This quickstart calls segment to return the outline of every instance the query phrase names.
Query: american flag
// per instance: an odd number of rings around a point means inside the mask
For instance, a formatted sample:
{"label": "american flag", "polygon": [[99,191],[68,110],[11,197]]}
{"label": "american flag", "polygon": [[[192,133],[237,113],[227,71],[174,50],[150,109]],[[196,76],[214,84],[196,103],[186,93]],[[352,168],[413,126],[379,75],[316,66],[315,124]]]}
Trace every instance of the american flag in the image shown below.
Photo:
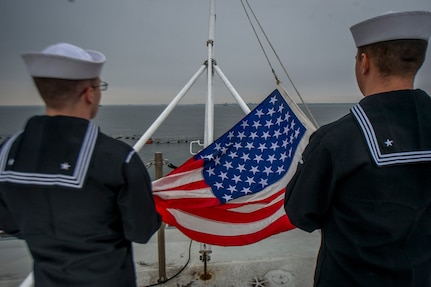
{"label": "american flag", "polygon": [[240,246],[254,243],[275,234],[294,228],[284,211],[283,205],[285,188],[294,173],[310,135],[314,128],[294,103],[288,104],[277,88],[259,105],[231,129],[210,145],[168,175],[153,182],[153,190],[157,208],[163,219],[167,224],[175,226],[193,240],[218,246]]}

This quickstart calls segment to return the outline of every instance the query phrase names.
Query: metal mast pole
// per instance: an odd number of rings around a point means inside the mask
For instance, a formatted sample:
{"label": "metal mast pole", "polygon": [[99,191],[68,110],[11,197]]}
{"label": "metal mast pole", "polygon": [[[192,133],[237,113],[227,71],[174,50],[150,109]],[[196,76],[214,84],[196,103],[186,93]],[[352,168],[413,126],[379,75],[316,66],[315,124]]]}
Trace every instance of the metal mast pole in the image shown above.
{"label": "metal mast pole", "polygon": [[215,35],[215,0],[210,0],[210,6],[209,29],[209,38],[207,42],[208,51],[207,68],[207,96],[205,114],[205,123],[204,144],[204,148],[213,142],[214,130],[214,110],[213,87],[213,70],[214,48],[213,50]]}
{"label": "metal mast pole", "polygon": [[159,116],[153,124],[151,125],[134,146],[135,151],[140,151],[153,134],[159,127],[179,102],[185,95],[197,80],[204,72],[207,68],[207,95],[205,111],[204,147],[210,145],[214,140],[214,110],[213,87],[213,82],[214,72],[217,72],[226,86],[239,104],[246,115],[251,111],[246,104],[221,70],[216,64],[214,58],[215,21],[216,20],[215,9],[215,0],[210,0],[209,36],[207,43],[208,51],[207,60],[165,109]]}
{"label": "metal mast pole", "polygon": [[[207,97],[205,111],[205,118],[204,141],[204,147],[206,147],[213,142],[214,132],[214,110],[213,87],[214,63],[214,48],[213,50],[215,35],[215,0],[210,0],[209,34],[209,38],[207,42],[208,51],[207,66]],[[207,263],[210,259],[210,254],[212,253],[211,246],[205,243],[200,243],[200,258],[204,265],[204,273],[199,276],[203,280],[208,280],[212,277],[207,271]]]}

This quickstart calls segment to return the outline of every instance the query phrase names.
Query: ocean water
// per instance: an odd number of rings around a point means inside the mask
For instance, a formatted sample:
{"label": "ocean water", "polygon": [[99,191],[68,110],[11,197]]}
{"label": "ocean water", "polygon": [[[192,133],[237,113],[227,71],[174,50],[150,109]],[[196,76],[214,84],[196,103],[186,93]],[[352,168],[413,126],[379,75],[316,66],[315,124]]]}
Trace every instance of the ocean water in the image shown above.
{"label": "ocean water", "polygon": [[[167,163],[177,167],[193,155],[189,151],[197,152],[200,148],[196,143],[190,148],[191,141],[198,140],[203,141],[205,116],[205,105],[200,104],[196,105],[178,105],[165,120],[152,136],[153,143],[145,145],[139,152],[142,159],[147,166],[150,175],[154,180],[154,167],[153,163],[155,152],[161,152],[164,160],[163,173],[166,174],[172,170]],[[164,110],[166,105],[133,105],[111,106],[101,106],[99,112],[93,121],[100,127],[103,132],[113,137],[126,142],[133,146]],[[22,129],[27,119],[33,115],[44,114],[44,108],[40,106],[0,106],[0,143],[18,130]],[[222,135],[244,117],[244,113],[238,105],[234,104],[227,105],[215,105],[214,112],[214,140]],[[349,103],[343,104],[323,103],[325,104],[309,104],[308,107],[319,125],[323,125],[333,121],[348,113],[353,104]],[[256,105],[249,105],[252,110]]]}

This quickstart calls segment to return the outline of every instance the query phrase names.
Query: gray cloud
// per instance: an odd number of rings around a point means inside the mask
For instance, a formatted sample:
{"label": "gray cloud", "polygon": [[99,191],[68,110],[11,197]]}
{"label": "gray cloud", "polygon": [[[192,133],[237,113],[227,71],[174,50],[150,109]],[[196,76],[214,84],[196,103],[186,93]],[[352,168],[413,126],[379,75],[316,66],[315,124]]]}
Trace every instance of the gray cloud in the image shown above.
{"label": "gray cloud", "polygon": [[[55,42],[69,42],[83,47],[102,51],[108,58],[102,78],[110,83],[110,90],[104,94],[103,104],[164,104],[169,102],[189,80],[207,58],[209,1],[197,0],[73,0],[2,0],[0,4],[0,83],[1,105],[41,103],[20,57],[21,52],[38,51]],[[283,0],[248,0],[264,29],[302,96],[307,102],[356,102],[361,98],[353,73],[355,48],[349,30],[350,26],[362,20],[388,11],[415,10],[431,10],[431,2],[427,0],[382,0],[376,1],[322,0],[293,1]],[[215,58],[219,66],[246,102],[258,102],[275,88],[275,81],[246,17],[240,1],[216,0]],[[206,81],[204,74],[181,103],[201,103],[205,101]],[[418,77],[417,86],[430,92],[431,63],[431,54]],[[234,101],[217,76],[215,82],[215,101],[221,103]],[[287,79],[271,51],[267,50],[278,75],[289,90]]]}

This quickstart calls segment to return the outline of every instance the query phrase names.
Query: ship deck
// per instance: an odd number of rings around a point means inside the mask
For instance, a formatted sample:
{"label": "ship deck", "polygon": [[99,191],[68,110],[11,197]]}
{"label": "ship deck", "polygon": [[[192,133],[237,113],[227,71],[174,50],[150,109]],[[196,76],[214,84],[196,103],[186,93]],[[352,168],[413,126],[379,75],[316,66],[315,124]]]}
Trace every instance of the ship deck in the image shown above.
{"label": "ship deck", "polygon": [[[200,243],[190,240],[175,228],[165,228],[165,263],[167,281],[158,285],[160,277],[158,259],[158,237],[156,233],[147,244],[134,244],[134,260],[136,264],[136,270],[138,286],[185,287],[197,287],[202,286],[213,287],[307,287],[312,286],[315,263],[320,241],[320,232],[307,233],[297,229],[273,236],[254,244],[240,247],[228,247],[212,246],[212,252],[205,271],[204,264],[200,258]],[[0,287],[17,287],[21,284],[32,270],[32,260],[24,242],[13,237],[3,236],[0,240]],[[175,276],[181,269],[183,269],[179,274]]]}

